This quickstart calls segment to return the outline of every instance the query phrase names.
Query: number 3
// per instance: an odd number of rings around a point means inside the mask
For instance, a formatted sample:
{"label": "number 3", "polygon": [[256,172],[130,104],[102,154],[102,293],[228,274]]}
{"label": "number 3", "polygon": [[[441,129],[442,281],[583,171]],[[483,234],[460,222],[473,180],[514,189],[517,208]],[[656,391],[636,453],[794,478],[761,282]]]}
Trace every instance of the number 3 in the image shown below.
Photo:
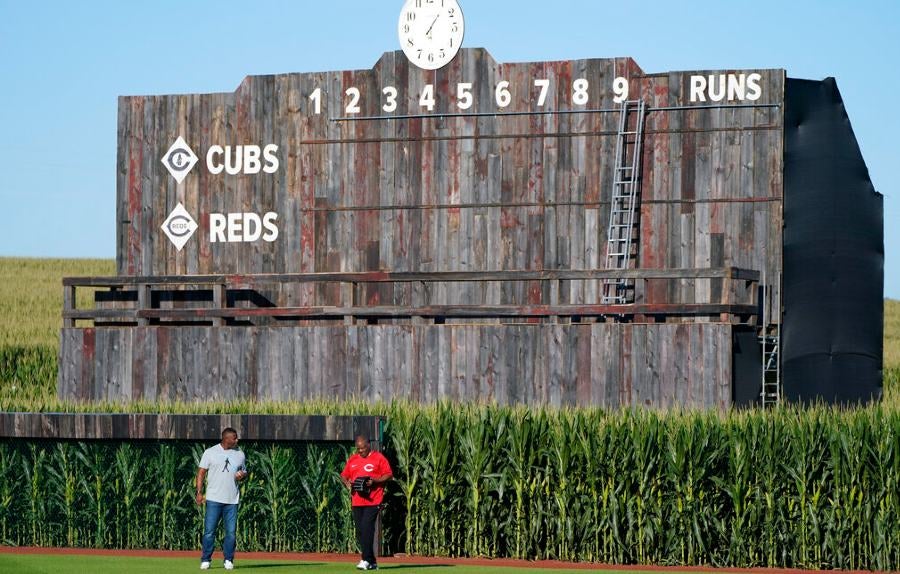
{"label": "number 3", "polygon": [[394,112],[397,108],[397,103],[396,99],[398,94],[397,89],[391,86],[388,86],[383,89],[383,94],[387,97],[387,101],[382,108],[385,112]]}

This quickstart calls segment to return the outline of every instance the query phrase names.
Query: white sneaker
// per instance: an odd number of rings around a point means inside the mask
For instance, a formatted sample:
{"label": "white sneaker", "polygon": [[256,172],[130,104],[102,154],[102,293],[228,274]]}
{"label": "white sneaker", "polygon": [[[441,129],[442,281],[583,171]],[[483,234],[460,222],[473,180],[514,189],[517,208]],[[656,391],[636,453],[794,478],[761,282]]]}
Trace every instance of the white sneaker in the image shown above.
{"label": "white sneaker", "polygon": [[232,561],[226,560],[224,562],[224,569],[227,570],[232,570],[234,569],[234,565]]}
{"label": "white sneaker", "polygon": [[200,568],[202,570],[208,570],[210,567],[210,562],[208,561],[203,561],[202,563],[201,561]]}
{"label": "white sneaker", "polygon": [[363,570],[367,570],[369,565],[368,561],[362,560],[356,565],[356,569]]}

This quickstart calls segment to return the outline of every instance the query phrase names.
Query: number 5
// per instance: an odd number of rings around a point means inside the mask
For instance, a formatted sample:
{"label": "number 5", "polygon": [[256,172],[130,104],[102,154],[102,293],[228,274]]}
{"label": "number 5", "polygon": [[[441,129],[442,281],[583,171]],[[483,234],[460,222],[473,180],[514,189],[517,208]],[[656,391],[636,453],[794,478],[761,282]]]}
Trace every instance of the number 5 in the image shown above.
{"label": "number 5", "polygon": [[473,103],[473,99],[471,91],[472,87],[472,83],[457,83],[457,107],[461,110],[469,109]]}

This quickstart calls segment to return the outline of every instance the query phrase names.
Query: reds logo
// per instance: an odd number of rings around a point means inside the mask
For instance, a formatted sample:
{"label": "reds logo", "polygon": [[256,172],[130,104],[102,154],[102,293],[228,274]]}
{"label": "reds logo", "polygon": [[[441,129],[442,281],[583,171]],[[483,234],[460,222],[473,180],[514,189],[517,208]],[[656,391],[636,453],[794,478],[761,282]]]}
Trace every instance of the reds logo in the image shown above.
{"label": "reds logo", "polygon": [[374,471],[374,465],[370,463],[367,464],[363,466],[363,470],[367,472],[371,472]]}

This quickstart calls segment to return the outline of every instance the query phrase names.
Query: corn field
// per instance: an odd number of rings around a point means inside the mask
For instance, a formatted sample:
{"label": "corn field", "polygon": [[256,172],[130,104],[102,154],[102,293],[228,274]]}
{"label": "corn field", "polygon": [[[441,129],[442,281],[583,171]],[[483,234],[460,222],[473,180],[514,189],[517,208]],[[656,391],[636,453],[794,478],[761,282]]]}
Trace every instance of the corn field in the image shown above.
{"label": "corn field", "polygon": [[396,550],[419,554],[533,558],[643,564],[897,569],[900,561],[900,414],[876,408],[848,411],[825,408],[737,413],[659,413],[648,411],[552,410],[445,405],[391,413],[388,419],[390,454],[398,477],[392,511]]}
{"label": "corn field", "polygon": [[[878,407],[850,410],[821,407],[732,413],[574,410],[449,405],[419,406],[396,403],[386,406],[385,450],[398,479],[390,485],[384,519],[386,551],[425,555],[510,557],[643,564],[897,569],[900,565],[900,413]],[[6,544],[198,549],[203,512],[193,504],[192,480],[203,445],[179,443],[142,444],[0,442],[0,535]],[[240,549],[354,551],[348,501],[336,478],[350,446],[241,443],[248,456],[250,476],[243,490],[238,525]]]}
{"label": "corn field", "polygon": [[[199,549],[203,522],[203,509],[194,503],[194,478],[201,453],[210,445],[179,442],[155,443],[65,442],[5,440],[0,443],[0,544],[22,545],[121,548]],[[353,527],[346,495],[337,475],[349,453],[349,445],[263,444],[242,444],[251,465],[250,477],[243,483],[237,533],[242,550],[279,551],[354,551]]]}

